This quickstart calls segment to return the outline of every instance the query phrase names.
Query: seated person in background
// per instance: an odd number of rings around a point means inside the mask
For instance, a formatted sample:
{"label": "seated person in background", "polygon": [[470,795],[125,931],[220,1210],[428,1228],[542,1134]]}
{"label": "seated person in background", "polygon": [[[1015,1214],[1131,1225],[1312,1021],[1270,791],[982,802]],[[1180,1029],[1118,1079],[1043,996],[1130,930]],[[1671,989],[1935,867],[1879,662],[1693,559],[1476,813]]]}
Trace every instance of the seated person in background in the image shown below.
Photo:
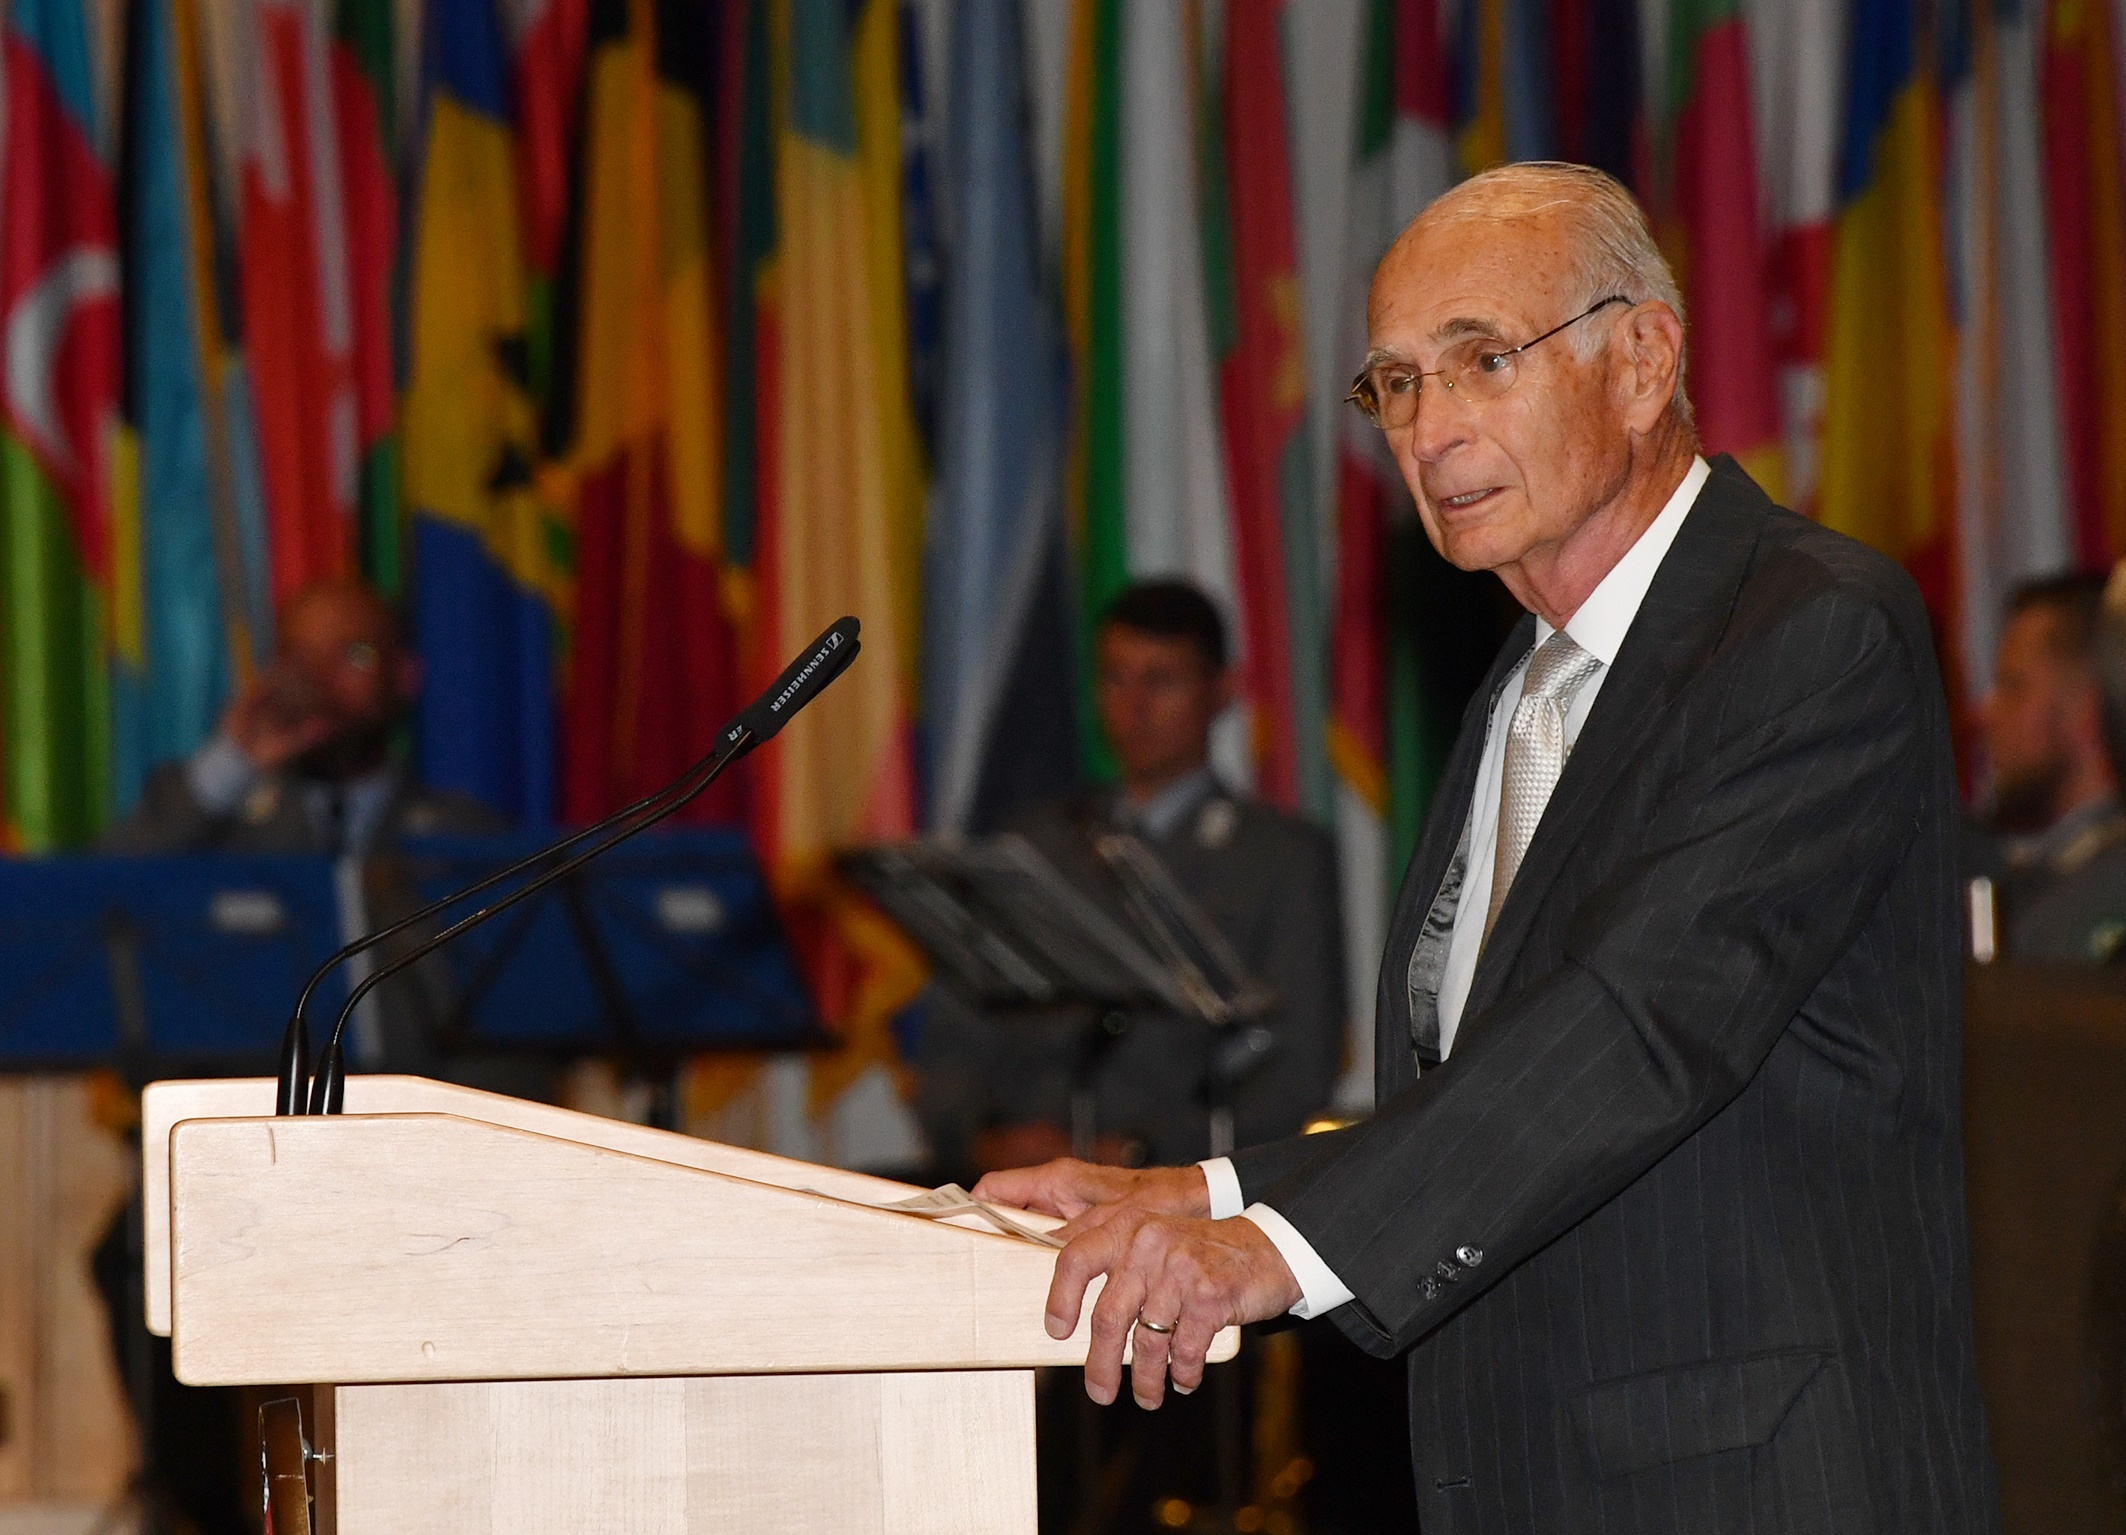
{"label": "seated person in background", "polygon": [[405,836],[498,831],[503,825],[491,810],[464,795],[432,793],[417,785],[391,751],[391,739],[418,690],[420,663],[403,645],[396,615],[383,597],[357,580],[336,580],[310,585],[291,596],[279,612],[274,659],[229,704],[217,734],[185,761],[163,764],[148,777],[137,809],[103,837],[104,851],[135,854],[204,852],[368,854]]}
{"label": "seated person in background", "polygon": [[2026,583],[2009,597],[1993,689],[1984,703],[1984,724],[1994,778],[1992,866],[1973,869],[1996,879],[2001,947],[2010,958],[2106,962],[2126,938],[2126,814],[2120,810],[2118,778],[2107,742],[2093,658],[2105,584],[2102,576],[2067,575]]}
{"label": "seated person in background", "polygon": [[[1295,1132],[1329,1100],[1340,1057],[1346,1013],[1339,894],[1332,843],[1318,827],[1225,789],[1208,766],[1210,725],[1232,697],[1224,625],[1209,598],[1185,583],[1159,580],[1130,587],[1109,606],[1096,635],[1095,706],[1121,772],[1118,785],[1037,805],[1004,828],[1024,835],[1069,878],[1097,886],[1104,876],[1088,839],[1093,831],[1116,827],[1136,834],[1228,939],[1249,975],[1275,993],[1279,1004],[1261,1020],[1275,1045],[1238,1083],[1232,1096],[1236,1142],[1243,1146]],[[1040,1162],[1070,1152],[1071,1099],[1090,1019],[1072,1009],[1005,1014],[978,1011],[936,989],[920,1047],[918,1107],[942,1176],[970,1182],[982,1172]],[[1210,1144],[1206,1083],[1217,1035],[1201,1022],[1156,1010],[1138,1010],[1107,1049],[1093,1080],[1098,1160],[1132,1164],[1200,1159]]]}

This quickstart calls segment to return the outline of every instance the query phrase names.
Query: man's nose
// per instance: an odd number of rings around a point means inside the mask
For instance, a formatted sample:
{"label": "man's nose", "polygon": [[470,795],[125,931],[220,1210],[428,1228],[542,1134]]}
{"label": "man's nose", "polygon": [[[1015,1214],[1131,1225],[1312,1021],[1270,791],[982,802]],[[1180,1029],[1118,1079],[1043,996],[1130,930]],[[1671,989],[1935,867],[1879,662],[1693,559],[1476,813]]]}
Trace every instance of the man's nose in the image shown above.
{"label": "man's nose", "polygon": [[1409,428],[1408,448],[1419,460],[1429,463],[1437,462],[1452,450],[1467,443],[1471,436],[1471,413],[1468,405],[1438,378],[1424,380],[1419,389],[1414,416]]}

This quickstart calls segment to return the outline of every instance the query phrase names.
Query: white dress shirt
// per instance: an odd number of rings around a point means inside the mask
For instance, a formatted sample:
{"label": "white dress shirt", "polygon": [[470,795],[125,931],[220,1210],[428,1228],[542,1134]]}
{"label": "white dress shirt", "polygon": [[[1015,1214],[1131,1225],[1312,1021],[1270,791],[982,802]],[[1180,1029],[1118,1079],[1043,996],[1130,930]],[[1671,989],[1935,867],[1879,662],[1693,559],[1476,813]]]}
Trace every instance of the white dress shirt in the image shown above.
{"label": "white dress shirt", "polygon": [[[1538,616],[1533,644],[1493,701],[1469,815],[1469,861],[1441,978],[1438,1007],[1442,1059],[1450,1052],[1471,987],[1483,939],[1495,859],[1508,723],[1518,702],[1529,657],[1556,631]],[[1574,696],[1565,718],[1565,745],[1571,751],[1661,563],[1709,476],[1709,464],[1698,456],[1658,516],[1565,623],[1565,633],[1601,665]],[[1238,1178],[1228,1158],[1214,1158],[1201,1163],[1209,1189],[1212,1219],[1241,1215],[1255,1223],[1273,1242],[1301,1285],[1303,1298],[1291,1314],[1310,1319],[1351,1301],[1353,1294],[1281,1214],[1260,1202],[1245,1207]]]}

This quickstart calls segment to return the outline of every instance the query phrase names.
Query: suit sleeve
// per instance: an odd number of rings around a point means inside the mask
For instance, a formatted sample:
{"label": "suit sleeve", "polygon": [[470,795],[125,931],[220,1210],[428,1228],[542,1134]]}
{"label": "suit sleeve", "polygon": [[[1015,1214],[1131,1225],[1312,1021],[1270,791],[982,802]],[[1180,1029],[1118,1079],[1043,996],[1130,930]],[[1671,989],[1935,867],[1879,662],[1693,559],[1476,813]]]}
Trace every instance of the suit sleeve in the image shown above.
{"label": "suit sleeve", "polygon": [[1242,1169],[1248,1195],[1278,1209],[1355,1295],[1333,1316],[1360,1345],[1384,1354],[1408,1347],[1525,1259],[1623,1190],[1739,1093],[1881,897],[1935,788],[1945,736],[1933,670],[1881,606],[1835,591],[1799,608],[1723,670],[1716,722],[1659,797],[1625,856],[1567,920],[1562,962],[1466,1021],[1453,1060],[1390,1098],[1374,1116],[1261,1187]]}

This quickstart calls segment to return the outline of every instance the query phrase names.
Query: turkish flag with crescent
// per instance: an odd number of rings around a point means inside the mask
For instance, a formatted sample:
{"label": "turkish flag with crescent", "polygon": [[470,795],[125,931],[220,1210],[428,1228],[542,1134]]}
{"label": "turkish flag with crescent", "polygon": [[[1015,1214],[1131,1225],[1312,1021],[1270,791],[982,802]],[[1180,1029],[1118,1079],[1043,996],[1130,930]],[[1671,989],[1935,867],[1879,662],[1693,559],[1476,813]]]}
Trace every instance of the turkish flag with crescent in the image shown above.
{"label": "turkish flag with crescent", "polygon": [[4,418],[7,427],[47,476],[68,509],[84,574],[99,583],[108,570],[110,491],[107,427],[115,417],[119,372],[119,313],[115,215],[111,178],[94,147],[85,36],[78,0],[15,0],[4,37],[5,124],[0,146],[0,356],[4,356]]}

